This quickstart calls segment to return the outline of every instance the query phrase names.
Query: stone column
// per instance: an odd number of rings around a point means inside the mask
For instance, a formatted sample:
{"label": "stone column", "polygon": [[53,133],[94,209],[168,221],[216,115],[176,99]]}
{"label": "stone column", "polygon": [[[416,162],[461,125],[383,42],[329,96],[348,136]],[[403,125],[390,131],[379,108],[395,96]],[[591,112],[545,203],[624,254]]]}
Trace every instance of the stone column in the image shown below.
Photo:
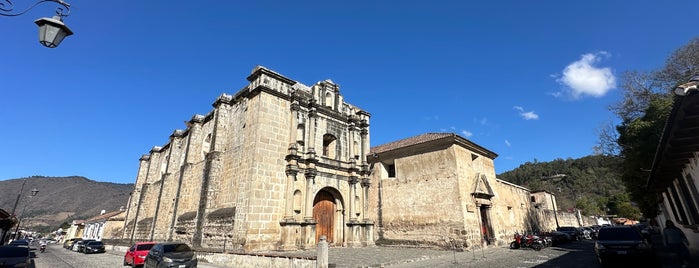
{"label": "stone column", "polygon": [[293,197],[294,191],[293,182],[296,181],[296,177],[299,171],[298,162],[299,157],[298,153],[297,130],[298,126],[297,120],[299,105],[297,101],[293,100],[290,108],[291,110],[289,118],[289,144],[288,153],[286,157],[287,165],[286,172],[287,178],[285,192],[285,201],[286,203],[284,213],[284,221],[288,222],[293,220]]}
{"label": "stone column", "polygon": [[368,135],[368,131],[366,128],[362,128],[360,133],[361,137],[361,153],[360,157],[362,165],[366,165],[367,164],[366,155],[368,152],[368,141],[367,137]]}
{"label": "stone column", "polygon": [[308,167],[305,172],[306,182],[304,216],[304,220],[308,222],[313,220],[313,197],[314,199],[313,191],[313,187],[315,176],[317,175],[317,171],[315,167],[315,161],[318,161],[315,157],[315,152],[313,148],[309,149],[307,163],[308,161]]}
{"label": "stone column", "polygon": [[354,139],[355,131],[354,123],[350,122],[348,128],[348,153],[349,157],[348,162],[354,163],[357,160],[354,157]]}
{"label": "stone column", "polygon": [[305,198],[304,219],[302,232],[302,237],[304,237],[303,249],[311,249],[312,246],[315,245],[315,232],[316,222],[313,217],[313,201],[314,197],[313,192],[313,187],[315,176],[317,175],[317,171],[315,167],[315,163],[317,160],[315,157],[315,151],[311,148],[309,151],[309,158],[305,160],[307,161],[307,166],[308,166],[305,172],[306,181]]}
{"label": "stone column", "polygon": [[309,120],[308,119],[309,136],[306,140],[307,145],[306,146],[308,151],[314,150],[315,152],[315,144],[316,140],[315,138],[316,134],[317,112],[315,108],[311,107],[308,114]]}
{"label": "stone column", "polygon": [[328,245],[326,237],[323,235],[321,237],[317,247],[317,259],[316,257],[317,263],[316,268],[327,268],[329,267],[328,260]]}
{"label": "stone column", "polygon": [[287,178],[286,182],[285,199],[284,221],[288,222],[290,221],[294,221],[293,204],[294,191],[293,182],[297,180],[297,175],[299,171],[298,162],[297,160],[299,157],[297,153],[297,143],[292,143],[288,149],[289,153],[286,158],[288,163],[286,169],[286,174]]}
{"label": "stone column", "polygon": [[362,213],[363,221],[366,222],[370,221],[370,219],[367,214],[369,202],[368,203],[369,192],[369,188],[371,184],[369,178],[363,178],[361,182],[363,196],[362,197]]}
{"label": "stone column", "polygon": [[[295,220],[293,212],[293,182],[296,181],[299,170],[298,164],[295,164],[296,160],[292,160],[293,164],[288,164],[286,171],[287,178],[286,187],[286,204],[284,213],[284,217],[280,223],[281,227],[281,239],[282,241],[281,250],[297,250],[296,239],[300,232],[299,227],[300,223]],[[296,155],[295,150],[289,154],[291,155]],[[295,142],[292,147],[295,148]]]}

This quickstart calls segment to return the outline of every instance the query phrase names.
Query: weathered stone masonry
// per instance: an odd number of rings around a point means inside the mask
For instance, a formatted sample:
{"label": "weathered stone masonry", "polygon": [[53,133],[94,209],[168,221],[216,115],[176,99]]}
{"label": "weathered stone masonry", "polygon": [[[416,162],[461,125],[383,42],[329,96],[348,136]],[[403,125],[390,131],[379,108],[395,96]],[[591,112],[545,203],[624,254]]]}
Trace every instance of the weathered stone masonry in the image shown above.
{"label": "weathered stone masonry", "polygon": [[369,246],[374,244],[373,219],[367,214],[369,189],[371,184],[366,156],[369,150],[369,122],[370,114],[344,101],[338,86],[328,79],[309,87],[263,67],[257,67],[247,79],[250,83],[234,95],[222,94],[213,104],[213,110],[206,115],[195,115],[186,124],[186,130],[175,130],[166,145],[153,147],[148,154],[141,157],[134,191],[128,203],[123,239],[131,242],[143,240],[169,241],[173,240],[190,242],[194,247],[235,251],[292,250],[313,248],[321,235],[327,236],[330,243],[336,246]]}

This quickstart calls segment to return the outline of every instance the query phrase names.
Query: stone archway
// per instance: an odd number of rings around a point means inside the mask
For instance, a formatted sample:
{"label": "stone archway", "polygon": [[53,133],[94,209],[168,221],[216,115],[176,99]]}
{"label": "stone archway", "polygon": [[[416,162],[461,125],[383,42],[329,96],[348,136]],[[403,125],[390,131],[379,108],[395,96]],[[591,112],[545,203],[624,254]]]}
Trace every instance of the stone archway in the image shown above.
{"label": "stone archway", "polygon": [[344,221],[342,198],[337,190],[330,188],[323,188],[316,195],[313,202],[313,217],[316,222],[316,226],[315,237],[316,243],[320,241],[320,236],[326,236],[328,244],[341,243],[344,237],[343,223]]}

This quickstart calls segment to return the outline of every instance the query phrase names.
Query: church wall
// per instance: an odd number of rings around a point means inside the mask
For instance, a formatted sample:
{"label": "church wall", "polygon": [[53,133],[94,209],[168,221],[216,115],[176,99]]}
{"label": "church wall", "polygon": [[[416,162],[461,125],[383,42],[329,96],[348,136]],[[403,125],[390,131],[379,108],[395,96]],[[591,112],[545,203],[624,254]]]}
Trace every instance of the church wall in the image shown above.
{"label": "church wall", "polygon": [[279,222],[282,216],[284,204],[284,195],[286,174],[284,173],[286,164],[284,160],[289,144],[288,131],[289,133],[288,120],[289,102],[264,92],[262,92],[248,100],[248,123],[246,127],[250,128],[250,139],[248,143],[250,154],[248,155],[253,163],[250,167],[250,173],[246,179],[249,187],[246,192],[239,192],[239,194],[248,195],[246,204],[242,204],[236,210],[236,219],[240,218],[244,219],[245,232],[244,236],[246,240],[243,247],[247,250],[256,249],[274,249],[279,238],[280,229]]}
{"label": "church wall", "polygon": [[185,151],[185,144],[184,140],[180,134],[183,131],[176,131],[170,138],[170,142],[167,148],[166,172],[163,177],[163,188],[160,197],[156,221],[153,231],[153,240],[164,241],[169,238],[172,218],[175,214],[174,207],[176,195],[179,179],[180,169]]}
{"label": "church wall", "polygon": [[162,182],[162,176],[164,166],[162,162],[163,160],[163,151],[161,147],[156,146],[151,150],[149,160],[149,168],[145,176],[145,180],[144,187],[140,188],[144,193],[143,200],[148,200],[151,202],[141,202],[139,214],[135,224],[134,239],[137,240],[149,240],[151,231],[153,224],[153,219],[156,212],[156,207]]}
{"label": "church wall", "polygon": [[191,241],[195,227],[194,221],[196,216],[201,188],[202,169],[204,165],[201,150],[203,141],[205,137],[204,132],[202,129],[203,117],[199,118],[195,116],[189,123],[190,125],[188,133],[186,137],[187,141],[186,154],[183,166],[178,177],[181,176],[181,182],[179,195],[176,199],[177,205],[177,209],[175,212],[175,226],[171,239],[175,241]]}
{"label": "church wall", "polygon": [[140,203],[144,193],[143,191],[143,184],[145,183],[147,171],[148,171],[150,163],[148,160],[150,156],[148,155],[143,155],[139,160],[139,166],[138,170],[135,184],[134,189],[130,194],[129,202],[126,207],[126,212],[124,229],[122,235],[122,239],[126,239],[130,240],[132,236],[138,214],[140,214]]}
{"label": "church wall", "polygon": [[[456,171],[456,164],[453,150],[442,150],[408,156],[394,159],[396,174],[395,178],[388,178],[383,166],[384,172],[380,172],[381,183],[372,184],[370,199],[379,201],[381,213],[378,224],[377,237],[385,243],[410,243],[435,244],[442,247],[447,245],[451,237],[460,235],[464,225],[463,215],[460,209],[460,196]],[[380,179],[372,175],[376,182]],[[390,161],[390,159],[381,159],[381,161]]]}
{"label": "church wall", "polygon": [[[458,246],[465,247],[470,247],[473,245],[480,245],[483,239],[481,224],[480,212],[478,207],[472,194],[476,186],[476,180],[480,174],[488,174],[489,170],[487,169],[488,165],[482,164],[491,159],[472,152],[458,145],[452,145],[449,149],[454,151],[455,161],[457,167],[456,171],[458,175],[458,191],[460,203],[458,205],[463,216],[460,228],[454,230],[453,238]],[[491,177],[486,176],[488,178],[495,178]]]}
{"label": "church wall", "polygon": [[522,233],[526,230],[540,230],[538,223],[530,212],[529,190],[520,186],[499,180],[492,179],[490,182],[494,192],[493,203],[492,210],[490,214],[496,240],[496,244],[501,245],[505,245],[509,244],[514,236],[515,231]]}
{"label": "church wall", "polygon": [[[334,196],[337,207],[334,237],[337,245],[344,246],[349,239],[356,244],[368,244],[361,232],[373,223],[368,220],[355,225],[351,234],[345,224],[349,218],[348,200],[354,200],[354,217],[365,219],[362,189],[358,179],[350,186],[350,169],[359,180],[362,158],[353,159],[356,167],[347,162],[350,157],[368,151],[360,149],[359,129],[368,133],[368,113],[361,113],[356,107],[343,103],[337,86],[328,80],[309,87],[290,80],[268,70],[257,68],[249,78],[250,84],[234,96],[224,94],[215,101],[213,110],[205,116],[196,115],[188,122],[186,131],[176,131],[164,148],[155,147],[141,163],[137,182],[144,182],[134,192],[128,211],[126,230],[122,233],[134,233],[133,240],[169,240],[191,242],[195,248],[222,249],[234,251],[278,250],[284,242],[284,250],[296,248],[311,248],[315,245],[314,221],[308,218],[314,208],[308,204],[320,190],[327,190]],[[336,139],[328,156],[323,156],[323,134],[332,134]],[[289,161],[290,144],[296,140],[302,141],[298,149],[298,161]],[[287,174],[289,163],[296,167],[297,176]],[[292,226],[284,230],[292,236],[282,237],[282,226]],[[315,159],[309,151],[310,147],[316,150]],[[362,126],[351,126],[349,121],[357,122]],[[348,136],[349,129],[353,129],[356,135]],[[296,124],[301,124],[303,131],[298,130]],[[352,120],[345,119],[349,115],[354,116]],[[356,147],[350,152],[351,143]],[[306,174],[314,175],[307,180]],[[368,137],[364,147],[368,148]],[[292,97],[291,89],[296,91]],[[292,109],[292,100],[296,106]]]}

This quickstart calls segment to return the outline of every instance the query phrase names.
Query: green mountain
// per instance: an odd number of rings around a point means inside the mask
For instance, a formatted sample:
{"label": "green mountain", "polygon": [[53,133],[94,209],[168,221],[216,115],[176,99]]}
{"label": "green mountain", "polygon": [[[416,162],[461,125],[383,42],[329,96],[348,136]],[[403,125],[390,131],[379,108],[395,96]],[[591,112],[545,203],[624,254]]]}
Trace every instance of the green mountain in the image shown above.
{"label": "green mountain", "polygon": [[621,178],[621,159],[602,155],[593,155],[575,159],[558,159],[548,162],[527,162],[512,170],[499,174],[497,178],[523,186],[533,191],[545,190],[556,195],[558,204],[561,209],[581,209],[583,214],[590,215],[614,214],[631,218],[638,218],[637,212],[629,198]]}

